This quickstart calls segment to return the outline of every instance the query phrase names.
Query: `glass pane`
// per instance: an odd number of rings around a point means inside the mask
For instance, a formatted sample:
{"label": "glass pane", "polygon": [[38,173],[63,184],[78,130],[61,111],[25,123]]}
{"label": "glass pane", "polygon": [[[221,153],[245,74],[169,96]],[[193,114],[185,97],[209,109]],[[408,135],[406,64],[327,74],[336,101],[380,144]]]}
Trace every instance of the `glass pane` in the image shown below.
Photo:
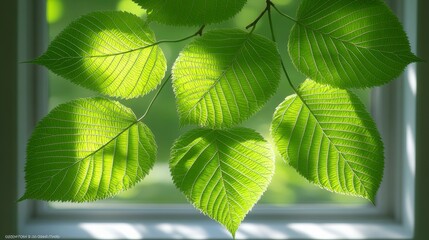
{"label": "glass pane", "polygon": [[[170,149],[175,139],[191,128],[189,127],[179,128],[179,122],[175,106],[175,99],[170,83],[163,91],[148,115],[145,122],[152,130],[158,144],[158,159],[155,167],[145,179],[135,187],[113,198],[101,201],[101,203],[125,203],[170,204],[187,203],[186,199],[174,186],[170,176],[168,165]],[[319,188],[309,183],[290,167],[278,156],[277,159],[275,176],[268,190],[258,204],[273,204],[277,205],[309,203],[325,204],[367,204],[368,202],[359,198],[335,194]],[[49,34],[51,40],[69,23],[83,14],[94,11],[107,10],[121,10],[130,11],[144,18],[145,12],[141,10],[130,0],[48,0],[47,19],[49,23]],[[288,85],[286,79],[282,79],[280,86],[276,94],[261,111],[242,125],[253,128],[262,134],[266,139],[270,139],[269,128],[273,113],[277,105],[287,96],[293,93]],[[50,90],[49,107],[52,108],[61,103],[74,99],[83,97],[96,96],[96,93],[86,90],[51,73],[49,74]],[[285,59],[292,78],[296,85],[303,81],[304,77],[298,73],[292,65],[288,57],[287,46],[288,29],[290,29],[293,23],[273,13],[280,51]],[[215,27],[233,27],[242,29],[256,18],[265,5],[265,1],[250,0],[245,7],[234,19],[216,26],[208,26],[208,29]],[[195,32],[198,28],[174,28],[154,23],[150,23],[159,40],[164,39],[179,39]],[[160,45],[165,53],[170,67],[180,51],[188,42],[164,44]],[[127,106],[132,107],[137,115],[143,114],[154,93],[145,97],[121,102]],[[276,0],[276,4],[285,12],[294,15],[299,1],[285,0]],[[256,31],[269,37],[268,20],[263,18],[257,26]],[[362,97],[365,103],[369,104],[369,91],[361,91],[357,93]],[[57,203],[51,205],[60,208],[62,204]]]}

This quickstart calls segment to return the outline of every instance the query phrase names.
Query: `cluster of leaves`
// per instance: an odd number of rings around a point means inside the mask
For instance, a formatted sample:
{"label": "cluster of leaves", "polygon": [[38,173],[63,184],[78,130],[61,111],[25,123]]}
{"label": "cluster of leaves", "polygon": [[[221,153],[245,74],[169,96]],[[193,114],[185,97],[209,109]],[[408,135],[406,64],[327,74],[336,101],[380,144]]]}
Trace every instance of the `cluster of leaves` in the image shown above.
{"label": "cluster of leaves", "polygon": [[[408,40],[397,18],[381,0],[302,0],[296,19],[284,14],[269,0],[258,18],[248,26],[249,31],[234,29],[218,29],[203,33],[204,26],[224,21],[234,16],[246,4],[246,0],[133,0],[149,12],[146,20],[125,12],[96,12],[84,16],[69,25],[50,45],[47,51],[33,62],[45,66],[55,73],[77,84],[107,96],[126,99],[140,97],[156,89],[165,77],[167,69],[166,60],[159,44],[182,41],[197,37],[183,49],[158,93],[171,77],[181,123],[199,126],[179,138],[172,147],[170,166],[173,181],[195,207],[222,224],[234,235],[246,215],[268,187],[274,172],[274,153],[266,140],[253,130],[237,126],[264,106],[278,88],[282,69],[296,94],[286,98],[275,111],[271,131],[275,146],[287,163],[312,183],[335,192],[363,197],[373,201],[381,181],[384,166],[383,145],[373,120],[359,99],[348,88],[365,88],[385,84],[401,73],[408,64],[420,60],[411,53]],[[142,122],[147,114],[139,118],[128,108],[116,101],[99,97],[75,100],[56,107],[38,124],[28,143],[26,173],[27,190],[21,199],[83,202],[106,198],[131,187],[146,176],[155,163],[157,147],[151,130]],[[288,50],[295,67],[309,78],[297,88],[293,87],[275,42],[274,24],[271,18],[272,10],[295,22],[290,34]],[[157,41],[148,24],[152,21],[172,25],[202,27],[194,34],[183,39]],[[255,25],[265,14],[269,17],[273,40],[254,33]]]}

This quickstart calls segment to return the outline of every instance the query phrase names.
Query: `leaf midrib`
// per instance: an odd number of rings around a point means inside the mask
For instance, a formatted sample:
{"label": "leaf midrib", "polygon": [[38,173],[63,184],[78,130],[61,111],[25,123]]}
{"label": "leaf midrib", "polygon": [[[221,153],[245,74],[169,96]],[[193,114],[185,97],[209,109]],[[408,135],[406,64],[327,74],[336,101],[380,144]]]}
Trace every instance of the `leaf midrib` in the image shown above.
{"label": "leaf midrib", "polygon": [[218,145],[219,143],[217,137],[216,138],[217,133],[216,131],[212,131],[213,134],[215,135],[214,138],[215,145],[217,158],[218,161],[217,161],[221,177],[222,184],[223,186],[222,190],[223,190],[226,196],[228,208],[228,213],[227,213],[232,224],[234,226],[237,224],[231,214],[231,204],[229,198],[230,198],[229,195],[228,191],[226,187],[225,181],[223,175],[223,171],[221,166],[220,151]]}
{"label": "leaf midrib", "polygon": [[309,112],[313,117],[316,121],[316,123],[321,130],[323,134],[328,140],[329,142],[340,155],[341,157],[350,169],[352,170],[353,176],[356,176],[359,181],[360,184],[364,187],[365,193],[366,196],[370,197],[366,186],[362,181],[358,175],[356,174],[354,170],[350,165],[347,159],[344,155],[342,151],[340,151],[327,134],[324,130],[315,114],[300,95],[300,93],[296,92],[296,94],[309,111]]}
{"label": "leaf midrib", "polygon": [[247,33],[242,45],[237,51],[234,55],[233,59],[231,60],[231,64],[229,64],[229,66],[223,70],[221,75],[217,78],[210,88],[195,102],[194,106],[189,110],[187,115],[186,117],[187,119],[192,112],[207,95],[213,88],[217,86],[221,80],[231,68],[232,68],[236,61],[238,57],[242,51],[249,39],[252,34],[253,33]]}
{"label": "leaf midrib", "polygon": [[123,130],[116,135],[110,140],[91,153],[86,156],[79,159],[72,164],[60,170],[56,173],[49,177],[43,184],[44,184],[49,181],[54,177],[63,171],[71,168],[77,164],[79,164],[83,161],[89,158],[105,148],[107,145],[116,140],[117,140],[118,137],[127,131],[136,124],[140,122],[136,120],[136,121],[131,124]]}
{"label": "leaf midrib", "polygon": [[[364,47],[356,44],[352,42],[347,41],[333,36],[318,29],[315,29],[304,23],[298,19],[296,22],[297,25],[300,25],[307,29],[316,33],[327,37],[340,42],[344,44],[350,45],[357,48],[366,50],[378,52],[384,55],[387,54],[393,54],[398,57],[411,57],[407,55],[409,54],[402,54],[397,52],[393,52],[385,51],[369,47]],[[349,49],[346,50],[349,51]]]}
{"label": "leaf midrib", "polygon": [[[155,42],[148,45],[143,46],[120,52],[108,54],[92,55],[72,56],[63,57],[59,58],[43,58],[43,60],[51,61],[56,60],[54,61],[62,60],[67,59],[65,60],[72,59],[81,59],[100,58],[107,58],[107,57],[123,55],[137,51],[139,51],[143,50],[147,48],[154,47],[158,45],[164,41],[158,41],[160,42]],[[37,63],[37,58],[36,61]]]}

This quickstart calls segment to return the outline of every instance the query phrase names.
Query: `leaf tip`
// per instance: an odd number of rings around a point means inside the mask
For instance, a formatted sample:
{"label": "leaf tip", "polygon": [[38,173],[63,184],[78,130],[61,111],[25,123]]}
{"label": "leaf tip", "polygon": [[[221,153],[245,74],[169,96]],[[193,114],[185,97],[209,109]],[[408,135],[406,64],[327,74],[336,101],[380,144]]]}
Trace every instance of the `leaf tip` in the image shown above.
{"label": "leaf tip", "polygon": [[36,64],[40,65],[44,65],[43,62],[44,64],[43,60],[45,55],[44,54],[32,60],[26,61],[24,63]]}
{"label": "leaf tip", "polygon": [[17,202],[21,202],[25,200],[29,199],[27,195],[25,194],[17,200]]}
{"label": "leaf tip", "polygon": [[236,232],[238,228],[239,227],[235,227],[236,226],[232,227],[227,227],[227,228],[231,235],[234,240],[236,239]]}
{"label": "leaf tip", "polygon": [[42,58],[43,56],[43,55],[36,58],[31,60],[26,60],[18,62],[21,64],[34,64],[43,65],[41,57]]}
{"label": "leaf tip", "polygon": [[368,199],[371,203],[371,204],[375,206],[376,204],[376,199],[375,195],[371,195],[365,198]]}
{"label": "leaf tip", "polygon": [[23,64],[33,64],[35,60],[34,58],[34,60],[29,60],[21,61],[18,63]]}
{"label": "leaf tip", "polygon": [[427,60],[421,58],[413,54],[413,62],[420,63],[427,63]]}

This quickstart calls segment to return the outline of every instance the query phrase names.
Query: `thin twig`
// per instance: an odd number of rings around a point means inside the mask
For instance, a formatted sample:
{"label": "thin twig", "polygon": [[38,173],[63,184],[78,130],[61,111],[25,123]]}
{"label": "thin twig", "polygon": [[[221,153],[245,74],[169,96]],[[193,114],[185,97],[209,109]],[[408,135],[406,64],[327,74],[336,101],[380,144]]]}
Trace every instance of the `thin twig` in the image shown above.
{"label": "thin twig", "polygon": [[168,81],[170,80],[172,75],[170,74],[160,87],[155,95],[152,99],[147,108],[145,112],[138,120],[138,122],[144,119],[152,107],[154,103],[165,86]]}
{"label": "thin twig", "polygon": [[[271,11],[271,7],[276,8],[275,6],[271,1],[270,4],[266,6],[268,6],[268,15],[270,28],[272,40],[276,43],[276,39],[274,29],[274,25],[272,19]],[[297,90],[293,84],[290,77],[285,65],[285,64],[282,58],[280,56],[280,58],[282,69],[287,79],[289,84],[293,90],[297,95],[299,95]],[[268,3],[269,0],[267,0]]]}
{"label": "thin twig", "polygon": [[260,20],[265,14],[265,13],[269,11],[270,7],[272,4],[271,0],[266,0],[266,6],[265,8],[254,21],[247,26],[246,25],[246,29],[250,29],[248,28],[253,27],[252,31],[254,30],[257,24]]}
{"label": "thin twig", "polygon": [[269,27],[270,26],[271,35],[273,42],[276,42],[276,39],[274,31],[272,18],[271,9],[271,5],[268,9]]}

